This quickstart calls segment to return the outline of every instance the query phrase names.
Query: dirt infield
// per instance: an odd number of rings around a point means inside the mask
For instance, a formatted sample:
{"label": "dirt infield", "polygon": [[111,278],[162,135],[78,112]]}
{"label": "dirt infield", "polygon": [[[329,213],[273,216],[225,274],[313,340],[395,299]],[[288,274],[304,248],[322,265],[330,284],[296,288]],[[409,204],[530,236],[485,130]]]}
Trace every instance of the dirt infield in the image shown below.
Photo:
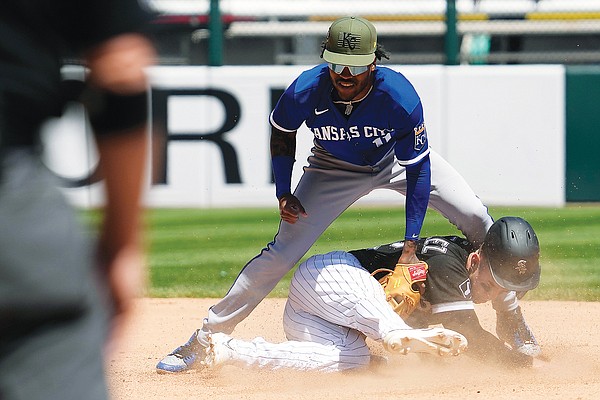
{"label": "dirt infield", "polygon": [[[532,369],[507,371],[479,363],[465,356],[433,362],[414,355],[390,357],[388,365],[360,372],[326,374],[280,371],[249,370],[228,366],[216,371],[199,370],[198,372],[175,375],[158,375],[153,368],[161,358],[175,347],[185,342],[194,329],[201,325],[201,319],[215,299],[140,299],[137,304],[137,313],[120,345],[109,363],[108,372],[114,400],[203,399],[247,399],[251,400],[312,399],[326,400],[339,399],[389,399],[412,398],[420,400],[437,399],[559,399],[600,399],[600,303],[564,302],[522,302],[523,311],[542,346],[547,362],[537,362]],[[234,336],[248,339],[259,335],[270,341],[284,341],[281,321],[284,299],[267,299],[243,322],[235,329]],[[492,331],[494,316],[490,306],[480,306],[477,311],[485,328]],[[383,354],[382,347],[378,343],[368,342],[374,353]]]}

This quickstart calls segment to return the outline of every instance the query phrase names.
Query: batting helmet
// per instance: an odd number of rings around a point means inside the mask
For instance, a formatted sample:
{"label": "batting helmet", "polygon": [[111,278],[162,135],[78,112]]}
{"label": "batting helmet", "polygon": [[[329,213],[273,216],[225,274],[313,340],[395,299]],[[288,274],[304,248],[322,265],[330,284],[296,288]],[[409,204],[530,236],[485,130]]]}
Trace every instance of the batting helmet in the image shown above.
{"label": "batting helmet", "polygon": [[539,262],[539,244],[538,239],[531,225],[523,219],[518,217],[503,217],[496,221],[487,232],[482,248],[484,255],[488,258],[492,277],[499,285],[508,290],[521,292],[534,289],[539,284],[541,269]]}

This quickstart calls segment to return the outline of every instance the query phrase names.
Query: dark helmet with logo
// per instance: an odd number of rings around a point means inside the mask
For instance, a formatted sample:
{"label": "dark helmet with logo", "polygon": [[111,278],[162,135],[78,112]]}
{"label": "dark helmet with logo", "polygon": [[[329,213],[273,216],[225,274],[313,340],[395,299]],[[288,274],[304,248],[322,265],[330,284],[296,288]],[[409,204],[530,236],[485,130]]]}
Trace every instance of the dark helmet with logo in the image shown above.
{"label": "dark helmet with logo", "polygon": [[489,262],[491,273],[495,281],[505,289],[513,291],[526,291],[534,289],[539,284],[541,268],[539,262],[539,244],[538,239],[531,225],[523,219],[518,217],[502,217],[491,226],[486,235],[482,249]]}

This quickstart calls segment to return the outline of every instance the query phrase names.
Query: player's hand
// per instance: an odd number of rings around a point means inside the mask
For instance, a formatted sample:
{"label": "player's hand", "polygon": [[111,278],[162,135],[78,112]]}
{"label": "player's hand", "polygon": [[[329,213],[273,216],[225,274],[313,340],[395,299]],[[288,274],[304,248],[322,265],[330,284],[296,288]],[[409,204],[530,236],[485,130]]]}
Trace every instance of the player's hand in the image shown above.
{"label": "player's hand", "polygon": [[284,194],[279,200],[279,205],[280,215],[282,220],[291,224],[296,223],[300,216],[306,217],[307,214],[304,208],[298,198],[291,194]]}
{"label": "player's hand", "polygon": [[113,307],[113,313],[111,323],[111,328],[106,348],[108,353],[115,351],[115,345],[121,338],[131,319],[133,312],[134,300],[140,297],[144,294],[148,279],[144,256],[139,247],[134,245],[123,247],[103,268],[106,272],[106,277]]}
{"label": "player's hand", "polygon": [[421,261],[416,257],[417,242],[412,240],[405,240],[403,250],[401,255],[399,259],[398,258],[398,263],[403,264],[417,264]]}

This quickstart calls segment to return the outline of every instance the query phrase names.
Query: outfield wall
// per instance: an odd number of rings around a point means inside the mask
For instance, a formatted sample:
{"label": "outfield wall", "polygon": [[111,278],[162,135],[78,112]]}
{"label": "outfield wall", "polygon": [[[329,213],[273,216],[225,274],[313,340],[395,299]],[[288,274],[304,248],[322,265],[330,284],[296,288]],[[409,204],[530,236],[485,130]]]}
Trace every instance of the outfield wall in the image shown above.
{"label": "outfield wall", "polygon": [[[431,66],[391,66],[403,73],[413,82],[423,101],[430,145],[456,167],[487,205],[560,206],[565,203],[565,118],[565,69],[561,66]],[[273,206],[275,202],[270,164],[268,115],[282,91],[305,67],[295,66],[225,67],[155,67],[149,70],[151,81],[151,120],[154,132],[152,161],[148,169],[147,205],[155,207],[218,207]],[[97,158],[88,134],[83,134],[87,126],[81,106],[72,105],[64,118],[48,124],[44,136],[47,146],[46,158],[48,166],[64,179],[67,194],[76,205],[84,207],[99,205],[102,200],[100,183],[87,184],[95,169]],[[310,151],[312,141],[308,130],[303,126],[298,134],[297,159],[293,180],[297,182]],[[361,203],[404,203],[397,194],[378,191],[365,198]],[[67,71],[68,77],[78,79],[78,72]]]}

